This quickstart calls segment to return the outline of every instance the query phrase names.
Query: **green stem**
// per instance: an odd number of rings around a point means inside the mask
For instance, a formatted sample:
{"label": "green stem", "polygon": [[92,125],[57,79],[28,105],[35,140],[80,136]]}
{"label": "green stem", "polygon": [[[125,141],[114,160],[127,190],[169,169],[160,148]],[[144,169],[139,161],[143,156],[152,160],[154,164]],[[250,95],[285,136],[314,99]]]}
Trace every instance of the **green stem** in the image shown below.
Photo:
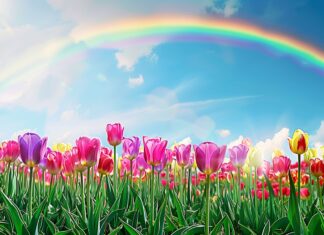
{"label": "green stem", "polygon": [[257,172],[257,167],[255,167],[255,188],[254,195],[255,205],[256,223],[258,226],[258,214],[257,199],[257,177],[258,179]]}
{"label": "green stem", "polygon": [[152,164],[151,180],[151,226],[150,231],[151,229],[151,234],[153,234],[154,218],[154,186],[153,188],[154,184],[154,167]]}
{"label": "green stem", "polygon": [[86,217],[85,204],[84,189],[83,175],[81,171],[80,173],[81,181],[81,193],[82,203],[81,201],[82,205],[82,212],[83,220],[86,221]]}
{"label": "green stem", "polygon": [[300,180],[301,174],[301,161],[300,163],[301,159],[301,155],[299,153],[298,155],[298,203],[300,206],[300,186],[301,178]]}
{"label": "green stem", "polygon": [[43,196],[45,196],[45,170],[43,170],[42,172],[42,176],[43,190]]}
{"label": "green stem", "polygon": [[115,196],[117,199],[117,166],[116,151],[116,146],[114,146],[114,170],[113,174],[114,173],[113,177],[114,191]]}
{"label": "green stem", "polygon": [[52,195],[53,185],[53,174],[51,174],[50,184],[49,197],[50,198],[51,193]]}
{"label": "green stem", "polygon": [[32,216],[32,199],[33,191],[32,193],[33,189],[33,167],[30,167],[30,174],[29,189],[29,194],[28,192],[29,196],[29,218],[31,222]]}
{"label": "green stem", "polygon": [[95,194],[95,199],[97,199],[99,194],[99,192],[101,188],[102,182],[103,174],[100,174],[100,181]]}
{"label": "green stem", "polygon": [[241,173],[240,175],[241,171],[240,167],[238,167],[238,202],[240,207],[241,203],[241,191],[240,187],[241,181]]}
{"label": "green stem", "polygon": [[133,187],[133,159],[131,159],[130,162],[130,175],[131,187]]}
{"label": "green stem", "polygon": [[322,195],[321,190],[319,177],[317,177],[317,191],[320,204],[320,209],[324,208],[323,207]]}
{"label": "green stem", "polygon": [[87,174],[87,212],[89,216],[90,214],[90,167],[88,167]]}
{"label": "green stem", "polygon": [[280,208],[280,214],[279,214],[281,217],[283,210],[283,202],[282,187],[282,177],[279,177],[279,196],[280,204],[279,202]]}
{"label": "green stem", "polygon": [[209,207],[210,199],[210,176],[208,173],[206,176],[206,186],[205,184],[206,190],[206,210],[205,227],[205,235],[209,235],[209,213],[210,207],[209,209],[210,205]]}
{"label": "green stem", "polygon": [[187,200],[188,198],[188,204],[190,208],[191,200],[191,168],[189,168],[188,171],[188,191],[187,198],[188,196]]}

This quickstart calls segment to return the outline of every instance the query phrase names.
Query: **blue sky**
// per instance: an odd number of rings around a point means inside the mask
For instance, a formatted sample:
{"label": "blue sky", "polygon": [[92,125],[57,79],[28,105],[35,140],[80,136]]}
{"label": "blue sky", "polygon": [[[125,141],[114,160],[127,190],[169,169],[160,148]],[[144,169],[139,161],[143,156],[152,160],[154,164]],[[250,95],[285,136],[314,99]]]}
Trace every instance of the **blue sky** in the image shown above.
{"label": "blue sky", "polygon": [[[125,127],[125,135],[137,135],[160,136],[169,139],[171,143],[190,137],[194,143],[210,140],[222,144],[236,144],[244,137],[248,137],[263,150],[267,159],[275,148],[287,149],[287,138],[295,128],[301,128],[310,133],[312,144],[317,146],[324,145],[324,118],[323,99],[324,76],[285,56],[258,48],[202,42],[156,42],[138,46],[128,45],[114,48],[90,47],[80,55],[66,58],[54,64],[50,63],[58,53],[54,46],[62,41],[68,41],[72,46],[81,45],[87,47],[87,43],[79,38],[80,34],[97,25],[159,14],[175,14],[190,17],[210,17],[242,20],[265,29],[286,34],[313,45],[324,51],[323,11],[324,4],[321,0],[279,1],[208,0],[150,1],[116,1],[65,0],[34,1],[2,0],[0,12],[0,87],[0,139],[10,139],[27,130],[48,136],[51,143],[62,141],[73,143],[79,135],[99,136],[106,145],[105,123],[121,122]],[[53,45],[54,50],[48,50],[48,45]]]}

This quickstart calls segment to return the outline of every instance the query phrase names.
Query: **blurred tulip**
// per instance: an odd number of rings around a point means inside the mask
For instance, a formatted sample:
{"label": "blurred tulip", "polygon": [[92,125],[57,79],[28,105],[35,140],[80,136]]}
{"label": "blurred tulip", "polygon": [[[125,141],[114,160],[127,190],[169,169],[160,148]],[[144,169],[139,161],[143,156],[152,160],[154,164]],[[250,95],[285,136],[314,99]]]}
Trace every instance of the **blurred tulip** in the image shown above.
{"label": "blurred tulip", "polygon": [[37,134],[33,133],[26,133],[22,136],[19,136],[18,139],[21,157],[22,161],[29,167],[33,167],[36,165],[38,165],[44,155],[46,150],[47,138],[45,138],[41,139]]}
{"label": "blurred tulip", "polygon": [[117,146],[118,145],[122,142],[124,129],[120,123],[117,123],[113,124],[107,124],[106,129],[108,143],[113,146]]}
{"label": "blurred tulip", "polygon": [[269,176],[270,169],[271,165],[270,167],[270,162],[269,162],[265,160],[264,160],[262,165],[257,168],[257,173],[258,177],[262,178],[265,174],[268,178]]}
{"label": "blurred tulip", "polygon": [[73,175],[75,168],[75,158],[73,157],[72,156],[71,150],[67,151],[63,154],[63,173],[65,176],[69,176]]}
{"label": "blurred tulip", "polygon": [[314,148],[309,148],[304,154],[304,161],[309,164],[310,160],[316,158],[317,156],[317,150]]}
{"label": "blurred tulip", "polygon": [[292,152],[296,154],[302,154],[306,152],[308,148],[309,137],[308,134],[303,132],[303,131],[299,129],[295,131],[292,138],[288,138],[289,144],[289,146]]}
{"label": "blurred tulip", "polygon": [[5,162],[10,163],[14,162],[18,157],[20,154],[19,143],[15,141],[11,140],[10,141],[4,142],[2,144],[2,158]]}
{"label": "blurred tulip", "polygon": [[229,149],[230,159],[232,163],[235,167],[242,167],[244,164],[247,157],[248,152],[249,150],[248,146],[244,144],[240,144],[240,145],[235,146]]}
{"label": "blurred tulip", "polygon": [[161,138],[153,138],[143,137],[144,151],[144,157],[147,163],[152,166],[157,166],[161,164],[162,160],[162,159],[165,155],[166,145],[167,147],[167,141],[165,140],[161,140]]}
{"label": "blurred tulip", "polygon": [[174,147],[177,162],[180,167],[186,167],[184,166],[188,165],[191,152],[191,144],[186,145],[182,144]]}
{"label": "blurred tulip", "polygon": [[263,162],[263,158],[262,153],[258,148],[253,147],[249,149],[248,155],[248,159],[249,165],[255,168],[257,168],[261,166]]}
{"label": "blurred tulip", "polygon": [[125,138],[122,140],[123,144],[123,151],[122,155],[130,160],[132,160],[136,158],[139,152],[140,144],[140,140],[139,138],[134,136],[133,138]]}
{"label": "blurred tulip", "polygon": [[210,142],[203,142],[198,146],[194,146],[196,157],[196,162],[199,169],[201,171],[208,175],[215,172],[219,170],[224,160],[225,153],[226,151],[226,145],[219,147],[214,143]]}
{"label": "blurred tulip", "polygon": [[60,143],[56,143],[58,144],[54,144],[52,147],[52,150],[55,151],[57,151],[63,153],[72,149],[72,146],[70,144]]}
{"label": "blurred tulip", "polygon": [[300,191],[300,196],[302,200],[305,200],[309,198],[310,197],[310,193],[308,189],[309,188],[301,188]]}
{"label": "blurred tulip", "polygon": [[272,159],[273,163],[273,170],[275,174],[279,177],[283,177],[288,175],[288,172],[290,167],[291,161],[288,157],[284,156],[277,156]]}
{"label": "blurred tulip", "polygon": [[310,161],[310,165],[311,173],[316,177],[324,176],[324,161],[318,158],[314,158],[316,159],[311,159]]}

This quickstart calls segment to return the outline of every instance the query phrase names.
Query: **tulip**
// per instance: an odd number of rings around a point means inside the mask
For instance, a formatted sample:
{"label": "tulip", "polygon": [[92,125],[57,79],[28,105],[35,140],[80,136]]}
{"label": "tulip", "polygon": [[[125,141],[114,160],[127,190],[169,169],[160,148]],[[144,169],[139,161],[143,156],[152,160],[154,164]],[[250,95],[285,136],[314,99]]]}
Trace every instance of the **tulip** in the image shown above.
{"label": "tulip", "polygon": [[54,151],[50,151],[50,152],[46,154],[44,158],[45,160],[45,166],[48,171],[51,175],[55,175],[59,173],[63,168],[63,156],[60,152]]}
{"label": "tulip", "polygon": [[162,161],[162,159],[165,155],[166,145],[167,147],[167,141],[165,140],[161,140],[161,138],[148,138],[144,136],[143,138],[144,150],[144,157],[147,163],[152,166],[152,171],[154,167],[160,165]]}
{"label": "tulip", "polygon": [[[160,138],[149,138],[145,136],[143,137],[144,151],[144,157],[146,162],[152,167],[151,178],[151,213],[152,211],[151,219],[151,223],[153,226],[154,216],[154,191],[153,187],[154,177],[154,168],[162,163],[163,158],[166,158],[165,153],[166,151],[167,141]],[[153,227],[151,227],[150,230],[151,234],[153,234]]]}
{"label": "tulip", "polygon": [[309,188],[301,188],[300,191],[300,196],[302,200],[305,200],[309,198],[310,197],[310,193],[308,189]]}
{"label": "tulip", "polygon": [[28,201],[29,209],[29,218],[31,221],[32,215],[32,209],[33,181],[34,183],[33,176],[33,167],[37,165],[38,165],[46,150],[47,138],[45,138],[41,139],[37,134],[33,133],[26,133],[22,136],[19,136],[18,139],[21,157],[22,161],[29,167],[30,171],[29,192],[28,191],[29,199],[29,203]]}
{"label": "tulip", "polygon": [[72,149],[72,146],[70,144],[60,143],[56,143],[58,144],[54,144],[52,147],[52,150],[55,151],[57,151],[63,153]]}
{"label": "tulip", "polygon": [[108,139],[108,143],[113,146],[118,146],[122,141],[123,137],[124,127],[122,127],[120,123],[117,123],[113,124],[107,124],[106,129]]}
{"label": "tulip", "polygon": [[116,147],[117,146],[122,142],[124,129],[120,123],[116,123],[114,124],[107,124],[106,129],[108,143],[114,147],[114,159],[113,157],[114,163],[113,182],[114,186],[114,190],[115,196],[117,193],[117,164]]}
{"label": "tulip", "polygon": [[133,138],[124,138],[123,141],[123,156],[129,159],[130,163],[131,182],[131,186],[133,183],[133,161],[138,155],[140,147],[140,140],[139,138],[134,136]]}
{"label": "tulip", "polygon": [[304,154],[304,161],[308,164],[310,163],[311,159],[313,159],[317,157],[317,150],[314,148],[309,148]]}
{"label": "tulip", "polygon": [[257,148],[253,147],[249,149],[248,156],[248,161],[250,166],[255,168],[255,169],[262,165],[263,161],[263,159],[262,152]]}
{"label": "tulip", "polygon": [[321,175],[323,178],[324,174],[324,161],[319,159],[320,158],[315,158],[317,159],[311,159],[310,164],[310,168],[311,172],[317,179],[317,193],[319,200],[321,209],[323,207],[322,192],[321,193],[320,179]]}
{"label": "tulip", "polygon": [[301,154],[305,153],[307,151],[308,147],[309,138],[308,134],[305,133],[301,130],[299,129],[295,131],[292,138],[288,138],[289,144],[289,146],[292,152],[298,155],[298,202],[300,203],[300,178],[301,169],[300,165],[301,159]]}
{"label": "tulip", "polygon": [[72,152],[71,150],[67,151],[63,154],[64,159],[63,164],[63,173],[66,177],[68,176],[72,176],[74,172],[75,168],[75,163],[76,157],[73,157]]}
{"label": "tulip", "polygon": [[248,146],[244,144],[239,144],[241,145],[235,146],[229,149],[230,157],[230,159],[233,165],[234,166],[239,168],[243,166],[247,157],[248,152],[249,150]]}
{"label": "tulip", "polygon": [[111,157],[111,152],[107,154],[107,152],[103,147],[101,151],[99,161],[97,171],[102,175],[110,175],[113,170],[113,159]]}
{"label": "tulip", "polygon": [[291,161],[288,157],[284,156],[277,156],[279,157],[274,157],[272,161],[273,161],[273,170],[274,172],[279,178],[284,177],[288,175],[288,172],[290,167]]}
{"label": "tulip", "polygon": [[205,230],[205,235],[209,235],[209,213],[210,207],[209,205],[210,201],[209,196],[210,198],[210,175],[215,172],[219,170],[224,160],[224,158],[226,150],[226,146],[223,146],[219,147],[215,144],[211,142],[203,142],[198,146],[194,146],[196,158],[196,162],[199,169],[201,171],[205,173],[207,177],[206,178],[207,181],[205,191],[206,189],[206,207]]}
{"label": "tulip", "polygon": [[191,146],[190,144],[186,145],[182,144],[178,146],[175,146],[175,153],[177,162],[181,167],[185,167],[189,162],[189,160],[191,152]]}
{"label": "tulip", "polygon": [[[76,144],[78,152],[78,158],[82,165],[86,166],[88,168],[87,171],[87,204],[88,214],[90,211],[90,168],[96,164],[100,153],[101,148],[100,145],[100,140],[96,138],[91,139],[87,137],[80,137],[80,138],[76,140]],[[83,190],[83,177],[81,172],[81,182],[82,192]],[[83,207],[83,214],[85,220],[85,211],[84,206]],[[83,205],[84,205],[84,194],[83,197]]]}
{"label": "tulip", "polygon": [[10,164],[11,163],[15,161],[18,157],[20,153],[19,144],[19,143],[13,140],[9,140],[11,141],[3,142],[2,145],[2,155],[3,155],[2,159],[6,162]]}

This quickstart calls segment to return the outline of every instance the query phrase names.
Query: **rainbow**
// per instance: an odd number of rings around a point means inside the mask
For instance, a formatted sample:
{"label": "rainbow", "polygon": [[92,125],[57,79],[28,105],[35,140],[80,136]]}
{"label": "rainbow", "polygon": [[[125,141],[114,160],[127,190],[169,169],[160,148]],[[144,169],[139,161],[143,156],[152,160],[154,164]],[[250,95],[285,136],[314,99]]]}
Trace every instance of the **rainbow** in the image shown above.
{"label": "rainbow", "polygon": [[166,16],[159,17],[153,17],[142,19],[137,19],[110,25],[109,24],[96,27],[91,30],[79,35],[83,40],[87,41],[89,45],[94,46],[103,45],[112,46],[131,42],[140,43],[147,43],[147,41],[190,40],[196,40],[200,41],[205,40],[218,42],[224,39],[245,43],[253,43],[261,45],[290,56],[298,60],[302,63],[312,65],[324,71],[324,52],[317,48],[311,45],[289,36],[265,30],[256,26],[242,22],[236,21],[210,19],[174,17]]}
{"label": "rainbow", "polygon": [[245,45],[250,44],[264,47],[278,54],[286,56],[298,61],[301,65],[314,68],[322,74],[324,74],[324,52],[318,48],[310,44],[280,33],[273,32],[244,22],[229,20],[225,20],[206,18],[199,18],[172,16],[157,16],[139,19],[135,19],[109,24],[99,25],[84,32],[79,32],[75,35],[78,41],[64,40],[52,42],[45,48],[44,59],[43,57],[31,52],[31,58],[27,57],[18,62],[20,66],[18,69],[18,63],[8,70],[0,74],[0,81],[6,80],[8,82],[16,76],[21,77],[18,79],[25,79],[29,76],[41,71],[42,67],[55,65],[69,57],[79,55],[93,47],[106,47],[115,49],[119,49],[123,46],[135,45],[151,43],[153,46],[163,42],[174,41],[205,41],[218,43],[223,41],[227,41]]}

